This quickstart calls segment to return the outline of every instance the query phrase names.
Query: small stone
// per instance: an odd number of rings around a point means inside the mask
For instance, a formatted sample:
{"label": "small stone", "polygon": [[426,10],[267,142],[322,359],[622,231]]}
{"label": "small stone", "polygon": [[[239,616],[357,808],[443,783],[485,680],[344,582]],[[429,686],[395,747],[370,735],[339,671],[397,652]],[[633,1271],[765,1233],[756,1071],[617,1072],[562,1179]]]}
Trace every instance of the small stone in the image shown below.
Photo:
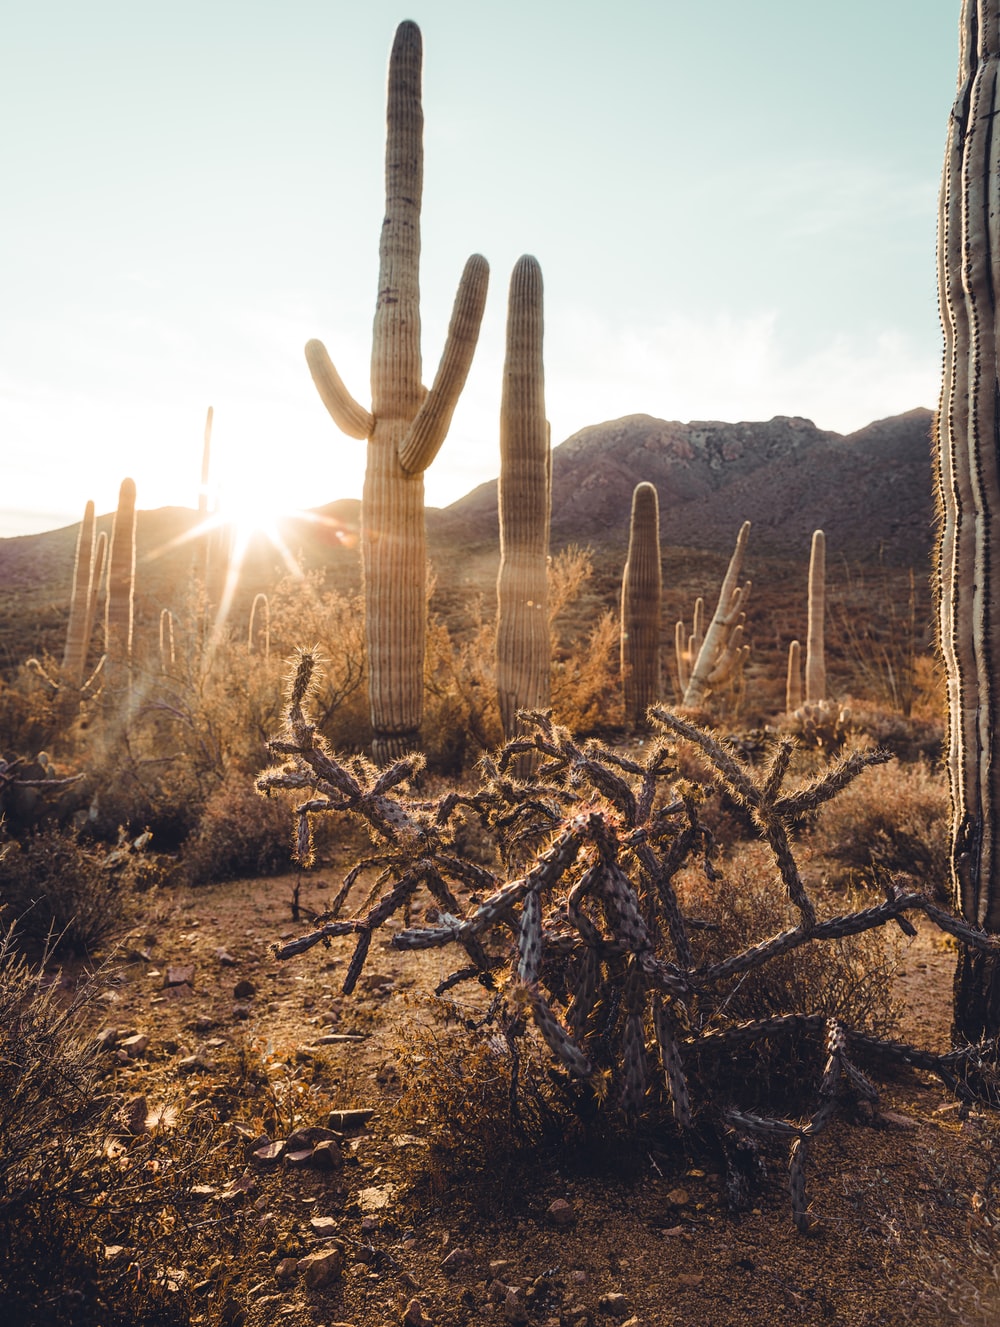
{"label": "small stone", "polygon": [[571,1205],[564,1199],[556,1199],[549,1206],[547,1210],[547,1216],[550,1223],[563,1229],[573,1224],[575,1220],[575,1214]]}
{"label": "small stone", "polygon": [[665,1200],[669,1205],[678,1207],[687,1205],[690,1201],[690,1196],[687,1190],[683,1188],[675,1188],[668,1193]]}
{"label": "small stone", "polygon": [[890,1110],[882,1110],[877,1117],[878,1122],[896,1131],[911,1132],[920,1128],[920,1121],[903,1113]]}
{"label": "small stone", "polygon": [[645,1321],[636,1316],[632,1316],[622,1324],[622,1327],[645,1327]]}
{"label": "small stone", "polygon": [[325,1239],[330,1238],[336,1235],[338,1230],[338,1224],[336,1218],[325,1216],[314,1215],[310,1220],[310,1226],[316,1236]]}
{"label": "small stone", "polygon": [[575,1284],[582,1284],[586,1283],[588,1279],[588,1275],[586,1271],[581,1269],[576,1269],[571,1272],[570,1277],[571,1281]]}
{"label": "small stone", "polygon": [[122,1114],[125,1126],[129,1133],[134,1136],[139,1136],[147,1132],[147,1117],[149,1113],[146,1098],[140,1095],[133,1098],[124,1105]]}
{"label": "small stone", "polygon": [[523,1291],[517,1287],[510,1287],[503,1304],[504,1319],[517,1327],[521,1327],[529,1321]]}
{"label": "small stone", "polygon": [[491,1260],[488,1265],[491,1273],[494,1278],[499,1278],[509,1265],[508,1260],[503,1259]]}
{"label": "small stone", "polygon": [[292,1257],[285,1257],[280,1260],[275,1269],[274,1273],[275,1279],[281,1283],[289,1281],[295,1276],[299,1260]]}
{"label": "small stone", "polygon": [[467,1248],[454,1248],[440,1263],[441,1269],[448,1274],[453,1273],[466,1267],[472,1263],[474,1254]]}
{"label": "small stone", "polygon": [[216,957],[220,965],[226,967],[231,967],[236,965],[236,959],[223,948],[219,948],[216,952]]}
{"label": "small stone", "polygon": [[299,1260],[297,1264],[298,1270],[304,1273],[305,1285],[311,1289],[322,1288],[340,1276],[343,1268],[343,1253],[338,1247],[331,1247],[314,1252]]}
{"label": "small stone", "polygon": [[128,1059],[134,1059],[142,1057],[150,1044],[150,1038],[142,1033],[124,1039],[118,1046],[119,1051],[123,1051]]}
{"label": "small stone", "polygon": [[339,1144],[336,1140],[328,1140],[318,1143],[312,1152],[311,1164],[318,1169],[332,1170],[337,1169],[343,1165],[343,1156]]}
{"label": "small stone", "polygon": [[676,1280],[678,1286],[689,1288],[696,1288],[700,1286],[704,1280],[704,1274],[696,1273],[682,1273],[677,1275]]}
{"label": "small stone", "polygon": [[619,1292],[609,1292],[602,1295],[598,1302],[600,1312],[617,1319],[624,1319],[630,1310],[626,1296]]}
{"label": "small stone", "polygon": [[395,1186],[390,1184],[379,1186],[374,1186],[359,1190],[356,1196],[359,1207],[364,1211],[370,1212],[383,1210],[388,1207],[395,1191]]}
{"label": "small stone", "polygon": [[185,985],[193,988],[195,973],[194,965],[172,965],[167,968],[163,986],[167,988]]}
{"label": "small stone", "polygon": [[333,1130],[322,1126],[315,1125],[298,1128],[288,1135],[287,1144],[290,1151],[315,1148],[318,1143],[325,1141],[336,1141],[338,1136]]}
{"label": "small stone", "polygon": [[279,1140],[274,1142],[270,1142],[253,1150],[253,1157],[262,1162],[268,1163],[272,1163],[276,1162],[280,1159],[285,1148],[285,1140]]}
{"label": "small stone", "polygon": [[328,1117],[328,1124],[331,1129],[342,1131],[350,1131],[362,1128],[372,1119],[375,1113],[374,1109],[368,1108],[333,1110]]}
{"label": "small stone", "polygon": [[119,1035],[118,1029],[111,1027],[107,1027],[98,1032],[94,1039],[94,1043],[97,1048],[102,1051],[110,1051],[115,1049],[118,1041]]}
{"label": "small stone", "polygon": [[502,1281],[498,1279],[492,1279],[487,1286],[487,1296],[492,1303],[497,1304],[503,1303],[506,1297],[510,1287]]}
{"label": "small stone", "polygon": [[422,1303],[418,1298],[412,1298],[407,1305],[402,1320],[403,1327],[433,1327],[433,1322],[424,1315]]}
{"label": "small stone", "polygon": [[251,1010],[248,1005],[238,1003],[233,1006],[232,1017],[238,1021],[246,1021],[250,1019],[251,1015]]}
{"label": "small stone", "polygon": [[308,1148],[291,1151],[286,1150],[281,1158],[284,1165],[294,1168],[302,1167],[308,1164],[312,1159],[314,1149]]}
{"label": "small stone", "polygon": [[243,979],[237,983],[233,989],[233,997],[238,1001],[245,1001],[255,996],[257,992],[256,987],[253,982],[248,979]]}
{"label": "small stone", "polygon": [[202,1056],[196,1053],[182,1058],[177,1062],[177,1071],[182,1074],[190,1074],[205,1070],[208,1066]]}

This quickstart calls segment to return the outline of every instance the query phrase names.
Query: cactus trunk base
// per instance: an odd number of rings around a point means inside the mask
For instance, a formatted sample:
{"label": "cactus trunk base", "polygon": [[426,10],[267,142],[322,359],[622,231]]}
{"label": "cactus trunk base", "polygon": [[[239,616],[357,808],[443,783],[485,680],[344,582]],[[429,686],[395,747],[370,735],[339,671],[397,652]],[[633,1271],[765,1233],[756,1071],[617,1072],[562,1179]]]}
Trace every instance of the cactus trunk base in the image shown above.
{"label": "cactus trunk base", "polygon": [[396,761],[420,749],[420,734],[418,728],[407,732],[392,734],[375,734],[372,745],[372,756],[376,764],[381,767]]}
{"label": "cactus trunk base", "polygon": [[1000,954],[972,951],[961,947],[958,954],[954,988],[955,996],[955,1019],[952,1030],[954,1045],[975,1044],[1000,1036]]}

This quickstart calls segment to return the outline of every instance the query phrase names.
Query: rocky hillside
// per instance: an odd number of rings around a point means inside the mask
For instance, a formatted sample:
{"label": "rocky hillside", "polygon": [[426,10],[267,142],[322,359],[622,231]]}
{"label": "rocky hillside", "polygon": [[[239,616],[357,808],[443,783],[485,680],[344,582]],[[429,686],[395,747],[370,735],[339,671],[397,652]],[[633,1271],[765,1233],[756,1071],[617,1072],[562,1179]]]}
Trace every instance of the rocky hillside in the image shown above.
{"label": "rocky hillside", "polygon": [[[871,424],[848,436],[820,430],[808,419],[778,416],[767,422],[694,421],[683,425],[638,414],[583,429],[553,450],[552,541],[600,544],[624,538],[634,486],[643,479],[655,484],[659,493],[663,544],[727,552],[743,519],[754,523],[753,544],[759,555],[800,558],[815,528],[826,530],[830,551],[857,561],[877,557],[881,551],[890,563],[925,565],[934,538],[930,450],[931,411],[918,409]],[[447,509],[428,515],[433,542],[467,541],[473,546],[496,539],[497,525],[496,482],[483,485]]]}

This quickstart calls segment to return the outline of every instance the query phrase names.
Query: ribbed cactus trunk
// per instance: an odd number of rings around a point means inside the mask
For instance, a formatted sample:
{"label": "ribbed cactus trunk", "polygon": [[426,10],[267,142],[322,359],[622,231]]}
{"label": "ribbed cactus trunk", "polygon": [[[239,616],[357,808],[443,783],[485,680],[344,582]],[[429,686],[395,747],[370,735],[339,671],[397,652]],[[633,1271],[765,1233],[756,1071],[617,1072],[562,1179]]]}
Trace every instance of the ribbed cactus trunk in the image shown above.
{"label": "ribbed cactus trunk", "polygon": [[802,705],[803,700],[802,691],[802,679],[801,646],[799,640],[793,640],[789,646],[786,680],[786,694],[785,709],[787,714],[794,714]]}
{"label": "ribbed cactus trunk", "polygon": [[95,528],[95,505],[93,501],[87,501],[77,541],[67,634],[62,665],[63,678],[73,687],[79,689],[83,685],[89,641],[93,623],[92,591],[96,594],[94,579],[96,543]]}
{"label": "ribbed cactus trunk", "polygon": [[517,731],[517,710],[547,708],[550,700],[551,644],[548,616],[548,574],[551,462],[548,426],[545,413],[543,354],[543,287],[540,266],[533,257],[525,255],[517,262],[512,275],[509,293],[506,352],[501,403],[499,501],[500,555],[496,649],[496,673],[499,705],[505,740],[511,739]]}
{"label": "ribbed cactus trunk", "polygon": [[621,612],[621,643],[620,658],[626,723],[633,727],[645,727],[648,707],[661,699],[661,667],[660,644],[662,584],[658,498],[655,486],[644,481],[636,486],[633,494],[627,559],[623,578]]}
{"label": "ribbed cactus trunk", "polygon": [[826,577],[825,534],[821,529],[813,533],[808,580],[808,608],[805,677],[805,700],[807,704],[819,704],[826,700],[825,634],[825,595]]}
{"label": "ribbed cactus trunk", "polygon": [[419,294],[420,218],[423,167],[421,83],[422,45],[418,27],[406,21],[397,30],[389,65],[386,158],[386,213],[381,235],[379,281],[371,361],[372,411],[365,410],[351,397],[320,341],[310,341],[305,350],[318,392],[338,426],[350,436],[369,441],[362,505],[361,538],[366,610],[366,633],[374,757],[380,762],[393,759],[418,744],[423,702],[423,668],[426,622],[426,561],[423,475],[444,440],[473,356],[486,296],[488,265],[478,254],[466,263],[437,377],[428,393],[422,385]]}
{"label": "ribbed cactus trunk", "polygon": [[[952,871],[957,903],[965,919],[993,933],[1000,932],[1000,753],[998,746],[998,688],[1000,684],[1000,427],[1000,379],[996,322],[1000,279],[1000,132],[1000,0],[964,0],[961,11],[958,89],[949,125],[940,201],[938,252],[939,292],[945,343],[944,376],[937,425],[936,476],[940,526],[936,576],[939,637],[948,678],[948,766],[952,806]],[[955,977],[955,1040],[974,1042],[1000,1034],[1000,970],[995,954],[961,948]]]}
{"label": "ribbed cactus trunk", "polygon": [[125,478],[120,487],[118,505],[114,519],[108,559],[108,574],[105,619],[105,660],[103,698],[107,709],[119,717],[127,714],[131,698],[132,646],[135,567],[136,489],[133,479]]}

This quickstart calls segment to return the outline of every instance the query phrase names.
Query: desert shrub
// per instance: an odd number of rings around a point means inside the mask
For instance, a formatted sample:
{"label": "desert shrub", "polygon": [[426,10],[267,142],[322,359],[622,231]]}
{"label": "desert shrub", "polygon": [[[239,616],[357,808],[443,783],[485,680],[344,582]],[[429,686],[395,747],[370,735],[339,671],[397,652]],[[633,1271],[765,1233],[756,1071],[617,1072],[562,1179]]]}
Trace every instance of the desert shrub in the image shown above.
{"label": "desert shrub", "polygon": [[248,876],[270,875],[289,869],[293,844],[293,826],[291,813],[287,805],[279,799],[264,801],[255,795],[252,786],[242,774],[232,774],[225,777],[206,802],[197,828],[184,847],[183,856],[185,871],[191,883],[197,884]]}
{"label": "desert shrub", "polygon": [[863,784],[851,786],[822,808],[811,836],[811,847],[830,862],[830,880],[837,884],[859,884],[870,881],[873,873],[905,876],[919,888],[944,902],[950,895],[950,800],[944,777],[923,760],[906,766],[894,761],[870,772]]}
{"label": "desert shrub", "polygon": [[0,860],[0,917],[7,925],[16,920],[21,939],[53,944],[58,950],[82,955],[93,953],[102,943],[127,929],[132,917],[138,889],[152,887],[160,879],[160,868],[124,836],[114,850],[81,842],[77,836],[67,831],[47,830],[7,844]]}
{"label": "desert shrub", "polygon": [[846,703],[849,712],[847,725],[857,738],[868,738],[873,744],[890,751],[902,761],[910,762],[922,759],[932,761],[940,759],[943,745],[944,727],[941,716],[945,713],[944,705],[931,715],[920,715],[911,711],[909,716],[871,703],[850,698]]}

